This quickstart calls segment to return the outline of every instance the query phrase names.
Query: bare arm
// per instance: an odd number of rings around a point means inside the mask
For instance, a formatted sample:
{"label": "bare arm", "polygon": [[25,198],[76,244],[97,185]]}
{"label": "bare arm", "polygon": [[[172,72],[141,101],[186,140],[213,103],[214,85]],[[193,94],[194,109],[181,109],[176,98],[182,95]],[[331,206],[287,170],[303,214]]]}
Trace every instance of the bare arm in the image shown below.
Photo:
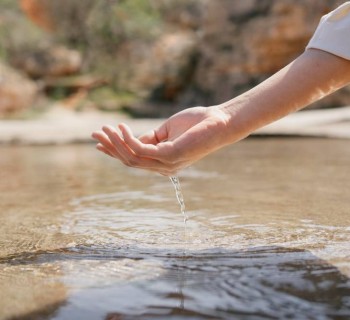
{"label": "bare arm", "polygon": [[115,129],[109,126],[104,127],[102,132],[94,132],[93,137],[99,141],[97,148],[101,151],[120,160],[126,165],[158,172],[165,175],[170,175],[224,146],[240,140],[255,130],[276,120],[294,111],[298,110],[350,83],[350,61],[317,49],[309,49],[287,66],[251,90],[235,98],[220,105],[204,108],[199,107],[186,109],[168,119],[162,126],[147,134],[137,139],[126,125],[119,125],[120,133]]}
{"label": "bare arm", "polygon": [[232,142],[239,139],[243,136],[290,113],[298,110],[316,101],[350,83],[350,61],[320,50],[314,49],[308,49],[298,58],[258,86],[236,98],[222,104],[219,108],[230,115],[230,123],[229,127],[236,129],[231,132]]}

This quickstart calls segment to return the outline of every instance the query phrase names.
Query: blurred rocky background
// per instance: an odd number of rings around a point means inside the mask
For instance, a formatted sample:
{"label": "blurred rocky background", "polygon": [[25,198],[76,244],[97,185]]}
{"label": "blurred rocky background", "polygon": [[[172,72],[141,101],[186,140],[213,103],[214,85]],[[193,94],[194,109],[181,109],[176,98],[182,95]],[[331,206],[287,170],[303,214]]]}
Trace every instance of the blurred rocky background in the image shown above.
{"label": "blurred rocky background", "polygon": [[[302,52],[317,26],[320,17],[344,1],[333,0],[106,0],[0,0],[0,118],[26,117],[38,114],[56,103],[73,110],[81,111],[94,109],[109,111],[123,110],[139,117],[164,117],[188,106],[217,104],[233,97],[254,86],[291,61]],[[348,87],[311,106],[311,108],[346,106],[350,101],[350,88]]]}

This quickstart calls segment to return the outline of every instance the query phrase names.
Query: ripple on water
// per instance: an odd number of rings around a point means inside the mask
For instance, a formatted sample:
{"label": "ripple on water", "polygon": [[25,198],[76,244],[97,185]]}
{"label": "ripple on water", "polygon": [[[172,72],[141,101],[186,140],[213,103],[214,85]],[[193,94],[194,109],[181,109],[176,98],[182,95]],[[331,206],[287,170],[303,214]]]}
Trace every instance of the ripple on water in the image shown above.
{"label": "ripple on water", "polygon": [[182,250],[175,247],[167,247],[159,244],[152,246],[142,242],[132,244],[126,240],[124,243],[93,243],[89,245],[78,245],[62,250],[13,257],[1,263],[5,267],[0,273],[0,279],[13,277],[17,273],[21,273],[21,282],[11,284],[20,287],[33,282],[45,284],[47,280],[63,282],[71,291],[67,303],[60,307],[54,319],[66,319],[68,315],[85,319],[104,318],[107,309],[112,314],[136,316],[146,319],[154,319],[172,314],[180,316],[188,315],[201,319],[209,318],[224,319],[233,317],[314,319],[330,319],[350,316],[350,281],[333,266],[307,250],[274,246],[266,246],[239,248],[218,247],[214,245],[200,250],[197,245],[190,245],[185,255]]}
{"label": "ripple on water", "polygon": [[[113,305],[119,312],[109,314],[142,315],[142,319],[151,319],[170,314],[193,316],[199,318],[210,318],[227,319],[229,315],[258,319],[262,318],[327,319],[350,316],[350,283],[348,278],[327,261],[348,258],[344,252],[350,236],[350,228],[321,225],[312,220],[290,221],[277,221],[249,223],[239,214],[212,216],[198,212],[189,212],[192,218],[188,221],[186,238],[181,215],[165,210],[175,198],[149,195],[143,192],[133,192],[97,195],[73,200],[73,211],[65,213],[62,233],[78,235],[77,245],[57,254],[59,272],[65,284],[73,288],[84,288],[84,294],[73,293],[70,297],[70,304],[60,309],[56,319],[63,319],[70,312],[77,312],[73,305],[104,300],[104,305],[94,305],[95,310],[89,310],[90,314],[101,318],[107,307]],[[55,256],[51,255],[47,261],[52,261]],[[85,239],[79,243],[79,235]],[[78,317],[84,317],[83,313],[79,313]],[[45,260],[44,256],[36,260]],[[125,296],[133,297],[130,301]]]}
{"label": "ripple on water", "polygon": [[280,220],[261,223],[248,223],[245,218],[237,214],[214,216],[199,212],[189,212],[191,219],[188,223],[186,236],[180,213],[173,212],[168,210],[169,202],[173,203],[175,199],[158,195],[150,195],[141,191],[107,194],[97,195],[76,199],[72,202],[74,210],[66,213],[64,223],[62,223],[62,232],[84,236],[88,236],[90,243],[139,244],[153,246],[158,246],[180,248],[185,246],[189,249],[202,249],[219,247],[242,248],[253,246],[257,243],[265,246],[278,245],[316,250],[324,249],[331,245],[348,241],[350,237],[350,228],[346,226],[334,226],[318,224],[311,220],[280,221]]}
{"label": "ripple on water", "polygon": [[[72,147],[71,159],[79,159],[70,170],[56,162],[49,163],[37,156],[37,149],[31,151],[31,162],[24,165],[26,171],[12,170],[9,178],[17,177],[19,182],[12,200],[21,199],[21,206],[2,207],[8,213],[1,221],[6,224],[0,244],[4,248],[0,262],[0,318],[11,319],[18,317],[57,319],[202,319],[350,319],[349,246],[350,228],[347,224],[348,178],[345,174],[349,159],[345,143],[324,141],[320,145],[313,139],[311,143],[284,141],[264,142],[265,148],[261,148],[261,141],[250,141],[235,149],[208,160],[201,171],[184,178],[183,190],[190,217],[185,238],[182,217],[169,179],[149,178],[145,172],[137,176],[121,167],[117,167],[93,158],[93,152],[80,157],[82,148]],[[95,195],[76,199],[68,206],[65,201],[73,196],[92,192],[101,192]],[[293,157],[302,145],[308,153],[306,157]],[[42,167],[55,174],[51,180],[42,175]],[[324,172],[329,165],[340,170],[331,174]],[[331,150],[322,163],[325,146]],[[262,158],[255,157],[257,148],[262,149]],[[8,162],[15,158],[25,161],[25,157],[14,155]],[[215,175],[205,175],[210,169]],[[234,172],[234,176],[227,176],[227,172]],[[39,197],[44,197],[45,201],[37,201]],[[338,144],[338,153],[333,148]],[[5,194],[11,196],[5,187]],[[11,251],[6,249],[12,243]]]}
{"label": "ripple on water", "polygon": [[[27,281],[46,282],[49,275],[52,282],[53,264],[58,279],[72,289],[79,289],[71,291],[68,304],[61,307],[56,315],[57,319],[66,319],[68,314],[84,319],[84,312],[91,312],[85,319],[101,318],[112,306],[119,314],[136,315],[154,318],[158,315],[183,314],[191,314],[199,318],[212,317],[225,320],[230,315],[234,317],[241,316],[261,318],[328,319],[350,315],[350,281],[333,266],[306,250],[291,249],[273,246],[267,247],[256,247],[243,250],[230,250],[226,248],[188,251],[185,256],[175,249],[171,250],[147,248],[140,246],[115,248],[95,245],[72,248],[63,252],[49,253],[41,253],[28,265],[25,257],[15,263],[7,263],[4,273],[13,273],[16,268],[22,277],[21,287]],[[76,308],[83,304],[85,308]]]}

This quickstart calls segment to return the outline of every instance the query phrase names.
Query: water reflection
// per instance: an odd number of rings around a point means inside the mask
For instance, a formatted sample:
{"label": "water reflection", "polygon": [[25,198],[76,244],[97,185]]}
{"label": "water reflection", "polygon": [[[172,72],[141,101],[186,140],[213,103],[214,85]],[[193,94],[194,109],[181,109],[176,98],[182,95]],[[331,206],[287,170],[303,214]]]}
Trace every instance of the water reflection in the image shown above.
{"label": "water reflection", "polygon": [[[56,279],[71,288],[71,293],[50,314],[46,306],[42,312],[35,310],[36,317],[48,319],[133,319],[228,319],[232,318],[247,319],[347,319],[350,315],[350,279],[341,273],[336,267],[317,257],[308,251],[281,247],[255,247],[235,251],[223,249],[192,251],[185,256],[178,250],[167,250],[137,247],[113,248],[91,246],[87,247],[68,248],[57,252],[37,252],[29,257],[25,253],[1,259],[1,267],[11,273],[11,268],[28,268],[45,270],[49,264],[60,265],[60,271]],[[38,281],[44,283],[48,280],[44,273],[28,273],[27,279],[23,279],[16,289],[21,290],[24,281]],[[16,317],[16,319],[32,319],[33,313]]]}

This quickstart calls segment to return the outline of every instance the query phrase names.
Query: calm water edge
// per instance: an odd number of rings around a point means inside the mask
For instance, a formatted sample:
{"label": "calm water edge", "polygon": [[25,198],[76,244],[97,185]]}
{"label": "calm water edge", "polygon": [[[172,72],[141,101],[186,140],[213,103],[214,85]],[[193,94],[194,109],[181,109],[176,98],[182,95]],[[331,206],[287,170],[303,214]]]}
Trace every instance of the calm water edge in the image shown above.
{"label": "calm water edge", "polygon": [[[350,141],[341,140],[272,138],[268,139],[248,139],[208,157],[180,174],[181,187],[172,185],[167,178],[150,173],[126,168],[120,164],[97,153],[92,145],[41,147],[0,146],[0,319],[197,319],[350,319]],[[189,217],[186,228],[186,243],[184,243],[184,215]],[[174,187],[181,209],[175,200]]]}

